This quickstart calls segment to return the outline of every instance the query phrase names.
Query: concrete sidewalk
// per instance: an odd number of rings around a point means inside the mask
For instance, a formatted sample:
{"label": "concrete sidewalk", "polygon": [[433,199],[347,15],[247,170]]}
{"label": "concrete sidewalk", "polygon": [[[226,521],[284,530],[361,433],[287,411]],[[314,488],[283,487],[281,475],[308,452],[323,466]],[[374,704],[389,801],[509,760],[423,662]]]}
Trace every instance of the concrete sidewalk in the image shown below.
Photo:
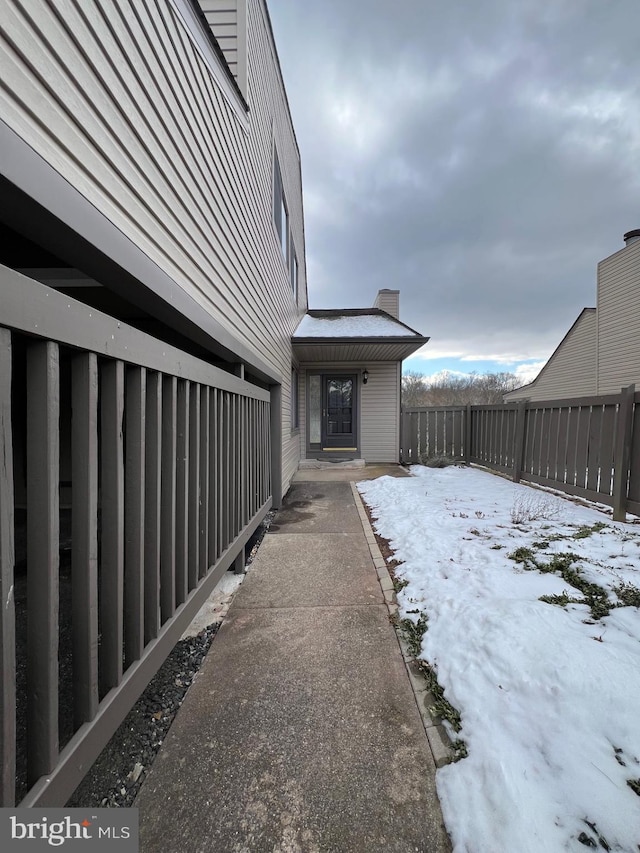
{"label": "concrete sidewalk", "polygon": [[[142,853],[401,853],[450,850],[435,792],[435,765],[377,577],[348,479],[365,479],[363,469],[339,476],[346,482],[315,481],[295,482],[269,530],[139,795]],[[317,472],[304,472],[311,481]]]}

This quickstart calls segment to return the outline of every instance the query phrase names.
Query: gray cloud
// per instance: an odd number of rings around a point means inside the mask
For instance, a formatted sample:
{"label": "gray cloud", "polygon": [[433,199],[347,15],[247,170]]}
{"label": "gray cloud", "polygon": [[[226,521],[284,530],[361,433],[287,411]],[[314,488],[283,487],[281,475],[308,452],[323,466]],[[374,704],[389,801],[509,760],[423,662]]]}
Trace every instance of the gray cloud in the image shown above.
{"label": "gray cloud", "polygon": [[403,3],[271,0],[269,6],[302,157],[305,194],[308,277],[312,308],[370,305],[379,287],[400,287],[402,318],[432,338],[431,347],[479,355],[547,356],[585,305],[594,305],[597,261],[622,247],[622,232],[640,226],[640,53],[637,34],[640,16],[637,0],[605,4],[597,0],[501,0]]}

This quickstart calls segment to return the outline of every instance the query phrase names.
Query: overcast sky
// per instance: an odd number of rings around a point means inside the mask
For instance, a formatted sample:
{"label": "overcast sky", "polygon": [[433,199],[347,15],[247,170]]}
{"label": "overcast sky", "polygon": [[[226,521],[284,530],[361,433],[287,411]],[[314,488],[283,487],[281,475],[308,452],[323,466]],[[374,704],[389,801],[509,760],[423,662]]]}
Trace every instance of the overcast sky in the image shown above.
{"label": "overcast sky", "polygon": [[534,369],[547,359],[584,307],[595,305],[596,262],[623,247],[622,233],[640,226],[640,1],[634,0],[407,0],[391,3],[371,0],[267,0],[302,158],[310,308],[371,306],[379,287],[399,288],[402,320],[431,338],[421,358],[405,362],[405,368],[429,374],[444,368],[466,371]]}

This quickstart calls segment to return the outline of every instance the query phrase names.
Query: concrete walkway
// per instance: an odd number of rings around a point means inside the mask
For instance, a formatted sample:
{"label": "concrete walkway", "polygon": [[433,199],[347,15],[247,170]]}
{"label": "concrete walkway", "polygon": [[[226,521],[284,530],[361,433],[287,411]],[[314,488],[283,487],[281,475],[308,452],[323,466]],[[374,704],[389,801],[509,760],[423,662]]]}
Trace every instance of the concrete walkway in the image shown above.
{"label": "concrete walkway", "polygon": [[304,471],[307,481],[295,482],[269,530],[139,795],[142,853],[407,853],[450,851],[435,791],[435,765],[383,596],[348,480],[365,478],[371,470],[339,471],[342,482],[328,482],[322,471]]}

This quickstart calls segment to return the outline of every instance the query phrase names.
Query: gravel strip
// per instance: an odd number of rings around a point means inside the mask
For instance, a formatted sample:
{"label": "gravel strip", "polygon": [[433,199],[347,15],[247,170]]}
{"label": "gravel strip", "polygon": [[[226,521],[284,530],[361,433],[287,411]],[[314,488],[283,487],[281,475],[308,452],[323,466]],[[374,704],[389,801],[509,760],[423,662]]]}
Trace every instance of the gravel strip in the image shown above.
{"label": "gravel strip", "polygon": [[203,661],[219,626],[211,625],[196,635],[178,642],[160,669],[67,803],[67,807],[130,807],[147,775],[188,689]]}

